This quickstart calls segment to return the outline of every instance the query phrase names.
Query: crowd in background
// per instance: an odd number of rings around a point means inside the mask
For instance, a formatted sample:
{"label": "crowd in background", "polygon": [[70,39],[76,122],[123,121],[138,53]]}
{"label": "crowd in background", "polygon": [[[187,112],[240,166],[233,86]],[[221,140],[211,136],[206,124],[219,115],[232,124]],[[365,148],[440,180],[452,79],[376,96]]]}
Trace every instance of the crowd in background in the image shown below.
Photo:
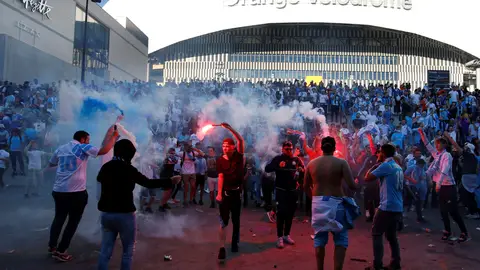
{"label": "crowd in background", "polygon": [[[135,100],[159,91],[174,93],[163,119],[147,118],[155,142],[165,154],[171,147],[180,153],[185,142],[207,152],[207,146],[219,147],[221,135],[208,135],[201,141],[196,137],[200,109],[195,103],[197,98],[214,99],[222,95],[235,94],[246,102],[251,98],[263,99],[274,107],[288,105],[295,101],[308,102],[326,117],[329,127],[329,132],[338,142],[338,155],[348,160],[354,173],[362,179],[367,161],[377,152],[378,145],[390,142],[395,145],[404,170],[412,174],[412,161],[420,157],[429,165],[431,156],[422,140],[422,129],[428,141],[443,137],[448,139],[453,157],[452,166],[455,179],[460,183],[467,166],[479,167],[464,157],[467,152],[480,158],[480,120],[478,110],[480,91],[471,92],[455,84],[440,89],[433,85],[413,90],[409,84],[362,85],[355,83],[348,85],[341,82],[315,83],[298,80],[294,81],[243,82],[233,81],[201,81],[195,80],[179,82],[168,81],[163,86],[137,81],[128,82],[114,81],[99,85],[93,83],[82,85],[76,81],[65,81],[42,83],[36,80],[18,85],[7,81],[0,83],[0,146],[6,151],[0,152],[0,168],[3,167],[2,174],[8,166],[12,168],[12,176],[27,174],[25,160],[34,160],[28,152],[35,150],[48,154],[55,146],[44,140],[45,134],[58,120],[59,86],[63,83],[77,86],[85,91],[117,91]],[[262,166],[271,158],[255,147],[264,134],[258,128],[262,123],[256,123],[256,127],[244,127],[240,129],[245,140],[250,163],[249,168],[254,168],[248,188],[257,205],[262,205],[261,180],[273,177],[262,172]],[[307,164],[309,145],[315,150],[318,136],[323,134],[322,124],[298,114],[303,126],[278,127],[278,143],[289,139],[297,149],[297,153]],[[462,198],[469,197],[464,201],[469,208],[469,216],[478,218],[478,208],[471,203],[472,197],[468,194],[475,194],[479,182],[467,188]],[[427,178],[428,195],[432,191]],[[207,170],[199,169],[198,173],[205,174]],[[37,169],[40,165],[27,166]],[[435,199],[433,195],[432,204],[435,208]],[[460,191],[466,188],[460,184]],[[31,194],[27,189],[26,196]]]}

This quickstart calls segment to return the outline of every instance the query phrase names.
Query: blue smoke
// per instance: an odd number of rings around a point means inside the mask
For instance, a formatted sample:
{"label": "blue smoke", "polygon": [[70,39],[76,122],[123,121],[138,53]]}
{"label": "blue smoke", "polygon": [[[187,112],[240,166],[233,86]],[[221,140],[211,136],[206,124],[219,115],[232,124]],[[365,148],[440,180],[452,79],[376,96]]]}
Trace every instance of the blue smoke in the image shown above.
{"label": "blue smoke", "polygon": [[87,119],[93,118],[97,112],[105,112],[114,109],[114,110],[118,110],[122,115],[124,114],[123,110],[119,108],[116,104],[112,103],[106,103],[100,100],[90,97],[88,97],[84,99],[82,107],[80,114],[82,118]]}

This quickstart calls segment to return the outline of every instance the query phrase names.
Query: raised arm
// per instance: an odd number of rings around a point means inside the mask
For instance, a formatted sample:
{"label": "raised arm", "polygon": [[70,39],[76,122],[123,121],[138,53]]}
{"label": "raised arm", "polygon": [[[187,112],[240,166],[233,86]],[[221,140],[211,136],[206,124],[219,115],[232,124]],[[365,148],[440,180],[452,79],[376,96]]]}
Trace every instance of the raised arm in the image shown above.
{"label": "raised arm", "polygon": [[244,138],[234,129],[227,123],[222,123],[221,126],[231,132],[234,136],[237,141],[237,152],[241,154],[244,154],[245,152],[245,145]]}
{"label": "raised arm", "polygon": [[28,156],[28,152],[30,149],[32,142],[31,140],[25,148],[24,147],[24,152],[25,156]]}
{"label": "raised arm", "polygon": [[98,156],[104,155],[110,152],[110,151],[113,147],[114,146],[119,135],[115,125],[112,125],[108,130],[103,140],[102,146],[99,151],[98,154]]}
{"label": "raised arm", "polygon": [[373,138],[370,132],[367,132],[366,135],[369,142],[370,150],[372,155],[375,155],[376,151],[375,142],[374,144]]}
{"label": "raised arm", "polygon": [[435,149],[434,148],[428,141],[424,133],[423,129],[419,128],[418,131],[421,137],[421,139],[424,144],[429,152],[435,157],[436,153]]}
{"label": "raised arm", "polygon": [[198,154],[200,156],[205,156],[205,153],[202,151],[196,148],[193,148],[192,146],[192,150]]}
{"label": "raised arm", "polygon": [[450,135],[446,130],[444,133],[444,135],[449,141],[452,145],[458,152],[461,156],[463,154],[463,150],[457,143]]}

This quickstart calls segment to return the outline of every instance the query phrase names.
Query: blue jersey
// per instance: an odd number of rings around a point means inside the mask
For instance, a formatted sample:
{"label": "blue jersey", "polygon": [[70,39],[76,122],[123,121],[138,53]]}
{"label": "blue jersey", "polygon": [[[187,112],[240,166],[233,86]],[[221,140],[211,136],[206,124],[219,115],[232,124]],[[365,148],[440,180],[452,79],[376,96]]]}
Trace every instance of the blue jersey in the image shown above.
{"label": "blue jersey", "polygon": [[396,146],[399,146],[403,151],[403,144],[404,136],[400,131],[396,131],[392,134],[391,139],[392,143]]}
{"label": "blue jersey", "polygon": [[376,169],[371,173],[375,176],[380,179],[380,204],[379,209],[384,211],[397,212],[403,212],[403,192],[404,176],[402,168],[392,159],[394,158],[389,158]]}

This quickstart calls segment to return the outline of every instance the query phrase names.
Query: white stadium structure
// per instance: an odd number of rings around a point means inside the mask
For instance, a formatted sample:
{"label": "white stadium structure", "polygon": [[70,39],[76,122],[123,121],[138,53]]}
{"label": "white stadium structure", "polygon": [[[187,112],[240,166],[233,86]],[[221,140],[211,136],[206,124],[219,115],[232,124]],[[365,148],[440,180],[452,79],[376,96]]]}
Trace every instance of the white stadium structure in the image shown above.
{"label": "white stadium structure", "polygon": [[275,78],[285,80],[303,78],[307,76],[320,76],[327,81],[359,81],[364,83],[409,82],[416,88],[428,83],[441,86],[454,82],[480,88],[480,42],[478,16],[480,1],[476,0],[248,0],[146,0],[139,1],[120,0],[110,0],[103,8],[114,17],[128,16],[149,36],[150,79],[156,81],[218,78],[255,81]]}

